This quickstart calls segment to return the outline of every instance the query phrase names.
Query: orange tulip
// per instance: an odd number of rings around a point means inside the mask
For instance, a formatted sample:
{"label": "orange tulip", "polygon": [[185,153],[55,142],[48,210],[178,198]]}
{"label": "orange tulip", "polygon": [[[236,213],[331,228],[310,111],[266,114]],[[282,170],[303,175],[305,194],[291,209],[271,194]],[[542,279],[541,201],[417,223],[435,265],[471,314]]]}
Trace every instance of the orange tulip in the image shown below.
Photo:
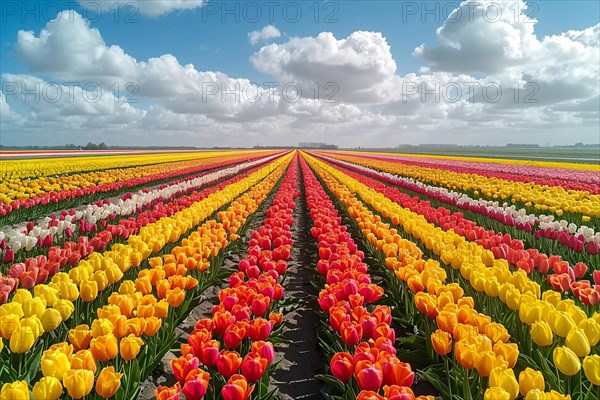
{"label": "orange tulip", "polygon": [[117,339],[112,332],[105,335],[92,339],[90,344],[90,348],[93,354],[95,359],[101,362],[105,362],[114,359],[118,353],[118,348]]}
{"label": "orange tulip", "polygon": [[103,369],[99,375],[96,384],[96,393],[103,398],[107,399],[115,395],[121,384],[122,373],[116,373],[114,367],[111,366]]}
{"label": "orange tulip", "polygon": [[448,332],[438,329],[431,336],[431,340],[433,347],[437,354],[444,356],[449,353],[452,349],[452,336]]}

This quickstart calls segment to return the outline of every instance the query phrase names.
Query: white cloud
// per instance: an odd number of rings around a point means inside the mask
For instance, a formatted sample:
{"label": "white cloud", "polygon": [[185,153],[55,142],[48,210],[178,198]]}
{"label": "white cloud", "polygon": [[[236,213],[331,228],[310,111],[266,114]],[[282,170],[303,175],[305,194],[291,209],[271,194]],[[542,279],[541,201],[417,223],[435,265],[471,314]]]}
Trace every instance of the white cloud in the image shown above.
{"label": "white cloud", "polygon": [[[499,144],[526,140],[533,142],[595,141],[598,129],[598,25],[581,31],[571,31],[538,39],[530,22],[503,20],[494,24],[484,19],[473,21],[474,25],[446,22],[438,31],[439,46],[431,49],[423,45],[417,53],[428,62],[428,67],[419,73],[400,75],[386,39],[380,32],[357,31],[339,39],[327,31],[313,37],[292,38],[281,44],[270,44],[259,49],[249,60],[256,69],[272,76],[279,82],[279,88],[260,87],[243,77],[231,77],[221,71],[203,71],[191,64],[182,65],[174,55],[164,54],[144,60],[137,60],[116,44],[107,44],[98,30],[91,27],[78,13],[65,11],[38,33],[19,31],[16,51],[32,74],[39,73],[48,78],[43,79],[30,75],[3,74],[3,90],[1,103],[3,139],[26,144],[47,144],[95,141],[100,136],[109,144],[186,144],[199,146],[273,144],[285,145],[303,141],[325,141],[347,146],[371,145],[378,146],[423,142],[471,144],[476,143]],[[65,95],[58,101],[50,101],[51,90],[38,102],[23,90],[32,86],[49,87],[51,78],[62,81],[58,86],[65,94],[72,89],[74,100]],[[103,97],[97,101],[88,100],[95,93],[67,85],[67,82],[98,83]],[[492,86],[503,92],[491,102],[484,89]],[[524,86],[535,84],[532,104],[523,102],[525,95],[532,94]],[[134,82],[135,95],[124,89],[127,82]],[[515,101],[514,84],[520,85],[519,99]],[[126,102],[125,95],[132,95],[139,103]],[[119,87],[121,98],[116,99],[112,92]]]}
{"label": "white cloud", "polygon": [[355,102],[380,102],[386,86],[393,77],[396,70],[396,64],[390,52],[390,48],[385,38],[378,32],[356,31],[346,38],[337,40],[331,32],[323,32],[315,37],[293,38],[283,44],[272,44],[261,48],[250,60],[259,71],[270,74],[283,82],[296,82],[301,85],[304,93],[314,93],[314,84],[323,91],[328,83],[339,87],[338,99]]}
{"label": "white cloud", "polygon": [[99,8],[104,12],[114,13],[117,5],[124,10],[121,15],[127,15],[128,18],[135,18],[137,13],[151,17],[158,17],[174,11],[181,11],[190,10],[202,7],[206,2],[203,0],[119,0],[115,1],[79,0],[79,3],[84,7],[88,7],[94,11]]}
{"label": "white cloud", "polygon": [[250,44],[255,45],[261,41],[265,41],[271,39],[280,37],[281,35],[280,31],[273,25],[268,25],[257,31],[253,31],[248,34]]}

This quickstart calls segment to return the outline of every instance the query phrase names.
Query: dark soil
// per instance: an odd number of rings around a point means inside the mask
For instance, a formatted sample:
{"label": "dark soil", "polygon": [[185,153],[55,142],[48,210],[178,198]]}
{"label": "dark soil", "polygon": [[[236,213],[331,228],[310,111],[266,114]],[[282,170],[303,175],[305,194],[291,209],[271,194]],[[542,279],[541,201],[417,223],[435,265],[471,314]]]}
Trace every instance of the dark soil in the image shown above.
{"label": "dark soil", "polygon": [[[314,277],[310,265],[316,264],[317,246],[315,241],[309,233],[312,224],[304,193],[301,189],[301,194],[297,199],[294,211],[294,224],[292,228],[294,245],[285,283],[286,298],[294,298],[301,302],[300,307],[284,316],[284,322],[287,326],[283,336],[288,342],[276,345],[277,361],[282,360],[279,369],[273,374],[272,385],[278,388],[278,398],[283,400],[304,399],[323,399],[321,392],[322,383],[314,377],[323,372],[322,356],[318,349],[316,330],[319,320],[316,310],[317,304],[317,290],[309,283]],[[302,190],[302,180],[299,185]]]}

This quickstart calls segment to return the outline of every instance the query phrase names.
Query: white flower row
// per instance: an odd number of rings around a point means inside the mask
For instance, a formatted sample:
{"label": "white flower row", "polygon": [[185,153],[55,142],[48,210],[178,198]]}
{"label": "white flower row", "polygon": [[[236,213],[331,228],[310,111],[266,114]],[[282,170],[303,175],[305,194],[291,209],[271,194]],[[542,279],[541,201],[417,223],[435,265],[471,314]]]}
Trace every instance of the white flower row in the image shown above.
{"label": "white flower row", "polygon": [[135,213],[139,206],[143,207],[159,198],[169,199],[175,194],[182,191],[194,190],[208,183],[236,174],[240,171],[271,160],[280,156],[274,155],[264,158],[239,164],[234,166],[208,173],[202,176],[148,191],[139,190],[126,200],[119,198],[116,202],[100,205],[88,205],[75,211],[74,215],[67,215],[54,226],[48,227],[53,219],[49,216],[37,221],[36,225],[26,235],[27,222],[20,223],[16,226],[6,227],[0,230],[0,241],[6,239],[8,246],[16,252],[23,249],[29,252],[38,242],[38,238],[44,239],[48,235],[61,237],[69,227],[74,232],[80,220],[89,224],[95,224],[99,221],[107,219],[112,214],[120,216],[127,216]]}
{"label": "white flower row", "polygon": [[509,206],[507,202],[501,204],[497,201],[492,201],[481,198],[474,199],[467,195],[467,194],[444,188],[426,184],[420,181],[386,172],[379,171],[365,166],[320,155],[323,158],[335,163],[346,166],[366,172],[377,174],[381,177],[393,180],[399,185],[412,190],[416,188],[427,195],[434,195],[435,198],[445,198],[450,203],[456,202],[457,205],[482,206],[486,208],[488,215],[492,210],[495,214],[500,213],[512,219],[515,223],[531,224],[532,226],[539,225],[540,230],[549,228],[558,232],[565,231],[576,235],[583,234],[586,242],[593,241],[600,243],[600,232],[595,232],[594,229],[583,225],[578,227],[578,226],[565,220],[555,221],[555,215],[543,215],[528,214],[526,209],[522,208],[518,209],[514,204]]}

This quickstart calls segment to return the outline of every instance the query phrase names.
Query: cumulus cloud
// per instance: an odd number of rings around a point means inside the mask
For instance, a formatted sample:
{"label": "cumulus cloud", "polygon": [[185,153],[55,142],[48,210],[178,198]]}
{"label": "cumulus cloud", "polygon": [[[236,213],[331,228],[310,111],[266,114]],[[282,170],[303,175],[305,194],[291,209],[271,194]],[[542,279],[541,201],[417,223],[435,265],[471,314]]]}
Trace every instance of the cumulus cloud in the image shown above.
{"label": "cumulus cloud", "polygon": [[[418,73],[399,74],[386,39],[381,32],[356,31],[345,37],[336,37],[328,31],[312,37],[293,37],[280,44],[269,44],[257,50],[249,60],[257,70],[270,75],[279,83],[279,87],[262,87],[243,77],[232,77],[220,71],[204,71],[191,64],[183,65],[174,55],[164,54],[144,60],[137,60],[116,44],[107,44],[100,33],[74,11],[64,11],[38,33],[19,31],[16,46],[17,54],[33,74],[44,74],[46,80],[30,75],[3,74],[3,89],[1,106],[3,131],[27,144],[47,144],[88,140],[100,134],[108,143],[139,144],[140,139],[149,144],[181,143],[200,146],[274,144],[284,145],[302,141],[326,141],[348,146],[425,142],[471,144],[476,143],[498,144],[519,141],[527,134],[528,141],[546,143],[550,135],[568,135],[570,141],[593,141],[598,137],[598,25],[579,31],[573,30],[542,38],[535,36],[533,21],[503,19],[493,23],[483,18],[472,22],[450,21],[470,2],[464,2],[438,30],[438,47],[420,46],[415,53],[427,62],[427,67]],[[33,85],[62,89],[64,98],[54,101],[50,89],[40,101],[34,101],[26,89]],[[267,40],[263,29],[249,35],[249,41]],[[42,136],[49,131],[60,131],[55,138]],[[99,86],[85,89],[83,84],[94,82]],[[90,101],[98,91],[103,95],[98,101]],[[74,88],[65,82],[80,81]],[[125,90],[127,83],[133,83],[132,91]],[[62,80],[62,84],[49,83],[51,79]],[[128,102],[131,96],[139,103]]]}
{"label": "cumulus cloud", "polygon": [[280,37],[281,35],[280,31],[273,25],[268,25],[257,31],[253,31],[248,34],[250,44],[255,45],[261,41],[265,41],[271,39]]}
{"label": "cumulus cloud", "polygon": [[158,17],[176,11],[181,11],[190,10],[202,7],[206,2],[203,0],[120,0],[114,1],[78,0],[83,7],[92,7],[95,11],[99,6],[101,11],[106,12],[114,12],[116,6],[126,9],[128,16],[134,18],[137,13],[151,17]]}

